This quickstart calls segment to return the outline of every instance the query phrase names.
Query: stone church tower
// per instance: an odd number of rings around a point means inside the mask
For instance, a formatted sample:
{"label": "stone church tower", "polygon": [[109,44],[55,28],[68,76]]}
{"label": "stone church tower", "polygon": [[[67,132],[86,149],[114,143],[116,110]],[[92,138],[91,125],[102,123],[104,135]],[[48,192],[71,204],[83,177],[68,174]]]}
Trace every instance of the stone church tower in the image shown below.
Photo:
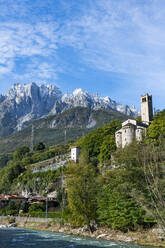
{"label": "stone church tower", "polygon": [[150,95],[146,94],[145,96],[141,96],[141,118],[143,123],[149,125],[151,123],[153,116],[152,98],[152,95]]}
{"label": "stone church tower", "polygon": [[141,118],[142,122],[139,122],[135,120],[131,119],[129,119],[123,122],[122,124],[122,128],[115,133],[116,146],[124,148],[127,145],[131,144],[135,138],[138,142],[142,141],[143,135],[150,124],[152,120],[153,116],[152,98],[152,94],[151,96],[147,94],[143,96],[141,96]]}

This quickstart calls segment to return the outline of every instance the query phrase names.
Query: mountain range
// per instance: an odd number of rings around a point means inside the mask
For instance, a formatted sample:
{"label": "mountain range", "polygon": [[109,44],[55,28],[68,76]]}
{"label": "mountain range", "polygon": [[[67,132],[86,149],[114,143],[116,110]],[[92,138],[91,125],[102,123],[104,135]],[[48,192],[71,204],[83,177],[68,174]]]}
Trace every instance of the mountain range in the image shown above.
{"label": "mountain range", "polygon": [[25,145],[30,147],[32,147],[32,139],[34,144],[38,142],[44,142],[47,146],[67,143],[69,142],[73,142],[91,131],[108,123],[113,120],[126,120],[130,115],[132,119],[139,115],[139,113],[133,106],[131,107],[127,105],[124,106],[108,97],[102,97],[97,94],[93,95],[81,89],[76,89],[70,94],[63,94],[59,88],[53,85],[48,85],[46,84],[38,85],[34,82],[29,84],[15,84],[11,87],[6,95],[0,95],[0,153],[10,153],[20,147]]}
{"label": "mountain range", "polygon": [[[139,113],[133,106],[123,105],[113,100],[109,96],[103,97],[97,95],[93,95],[81,89],[77,89],[72,93],[63,95],[59,88],[53,85],[45,85],[47,84],[38,85],[35,83],[31,83],[29,84],[15,84],[11,87],[6,95],[0,95],[0,136],[7,136],[13,133],[13,132],[22,130],[25,127],[33,120],[37,120],[46,116],[52,116],[60,114],[70,109],[78,107],[82,107],[95,111],[102,109],[114,111],[118,112],[134,117],[138,115]],[[55,121],[52,125],[56,126]],[[92,120],[90,125],[93,125]]]}

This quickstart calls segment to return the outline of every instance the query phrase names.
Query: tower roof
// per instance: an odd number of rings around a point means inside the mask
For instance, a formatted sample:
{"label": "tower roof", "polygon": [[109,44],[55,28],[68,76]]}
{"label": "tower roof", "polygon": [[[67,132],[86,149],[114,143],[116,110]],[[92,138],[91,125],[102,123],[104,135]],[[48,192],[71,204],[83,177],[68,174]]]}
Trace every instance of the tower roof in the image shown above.
{"label": "tower roof", "polygon": [[135,120],[129,119],[127,120],[122,123],[122,127],[126,126],[132,124],[130,125],[135,125],[136,126],[137,125],[137,121]]}

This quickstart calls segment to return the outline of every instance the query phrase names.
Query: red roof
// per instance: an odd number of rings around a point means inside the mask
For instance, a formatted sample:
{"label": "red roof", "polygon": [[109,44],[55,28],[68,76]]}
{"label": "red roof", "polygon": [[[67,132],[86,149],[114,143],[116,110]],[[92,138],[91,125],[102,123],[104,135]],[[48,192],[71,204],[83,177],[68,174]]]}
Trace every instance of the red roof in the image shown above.
{"label": "red roof", "polygon": [[0,200],[14,199],[25,199],[25,197],[24,196],[14,195],[0,195]]}

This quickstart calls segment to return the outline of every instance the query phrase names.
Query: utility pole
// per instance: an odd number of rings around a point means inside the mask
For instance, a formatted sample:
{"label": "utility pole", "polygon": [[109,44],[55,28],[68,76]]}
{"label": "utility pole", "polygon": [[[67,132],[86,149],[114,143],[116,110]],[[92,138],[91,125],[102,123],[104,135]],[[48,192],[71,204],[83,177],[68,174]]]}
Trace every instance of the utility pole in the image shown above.
{"label": "utility pole", "polygon": [[34,125],[32,124],[31,137],[31,151],[33,151],[34,143]]}
{"label": "utility pole", "polygon": [[48,218],[48,198],[46,196],[46,218]]}
{"label": "utility pole", "polygon": [[61,185],[62,197],[61,210],[61,217],[63,223],[63,219],[64,207],[64,179],[63,170],[63,166],[62,168],[61,181]]}
{"label": "utility pole", "polygon": [[64,133],[65,139],[64,137],[65,143],[66,144],[67,131],[65,127]]}

